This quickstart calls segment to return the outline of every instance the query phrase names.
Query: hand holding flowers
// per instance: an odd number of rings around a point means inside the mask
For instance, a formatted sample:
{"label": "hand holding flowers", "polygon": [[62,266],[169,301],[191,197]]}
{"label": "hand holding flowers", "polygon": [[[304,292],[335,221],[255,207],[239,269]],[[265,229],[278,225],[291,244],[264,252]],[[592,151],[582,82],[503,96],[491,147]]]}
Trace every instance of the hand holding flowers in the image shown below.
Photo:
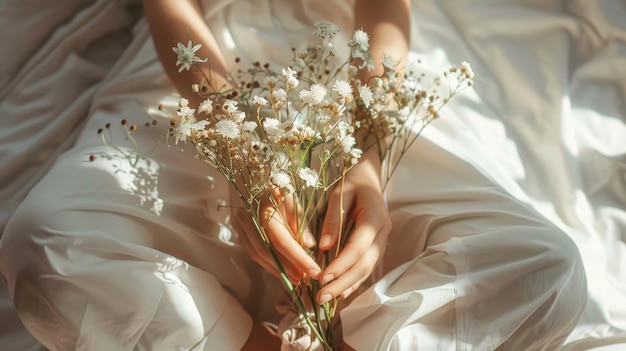
{"label": "hand holding flowers", "polygon": [[[384,190],[401,157],[429,123],[438,117],[440,108],[454,95],[472,83],[472,70],[465,64],[459,69],[451,68],[444,73],[450,93],[441,97],[442,77],[435,79],[432,87],[424,88],[421,75],[399,69],[392,58],[385,57],[381,75],[362,83],[363,70],[374,67],[368,50],[367,33],[358,29],[348,41],[351,55],[347,61],[338,61],[332,41],[339,29],[331,23],[317,22],[316,33],[322,44],[298,52],[294,51],[294,64],[275,73],[266,65],[256,64],[231,78],[232,89],[215,89],[209,75],[191,89],[205,99],[193,110],[186,99],[181,99],[175,122],[170,131],[176,142],[189,141],[195,145],[198,159],[219,170],[233,186],[232,203],[240,200],[244,208],[232,211],[238,219],[235,224],[243,244],[257,262],[281,278],[304,322],[325,349],[333,349],[333,318],[336,312],[338,296],[347,297],[371,274],[384,249],[391,225],[383,197]],[[181,70],[193,69],[203,61],[194,55],[200,46],[179,44],[175,49]]]}

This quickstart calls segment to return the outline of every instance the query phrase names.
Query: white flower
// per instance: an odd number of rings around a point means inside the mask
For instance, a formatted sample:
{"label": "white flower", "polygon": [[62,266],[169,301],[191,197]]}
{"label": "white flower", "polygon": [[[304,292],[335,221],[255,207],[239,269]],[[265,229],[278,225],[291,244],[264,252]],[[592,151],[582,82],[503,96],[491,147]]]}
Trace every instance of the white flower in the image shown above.
{"label": "white flower", "polygon": [[245,119],[246,116],[244,112],[240,111],[236,111],[232,113],[232,117],[233,119],[236,123],[242,123]]}
{"label": "white flower", "polygon": [[296,72],[294,71],[289,67],[286,68],[288,69],[282,69],[282,74],[283,78],[285,81],[285,87],[288,89],[292,89],[298,86],[299,82],[295,76]]}
{"label": "white flower", "polygon": [[176,66],[181,66],[178,71],[179,73],[185,70],[189,70],[194,63],[199,62],[206,62],[208,59],[202,59],[198,58],[195,54],[202,46],[202,44],[198,44],[192,47],[192,42],[190,39],[186,47],[182,43],[178,42],[177,47],[172,48],[173,50],[178,56],[176,63]]}
{"label": "white flower", "polygon": [[238,110],[237,106],[238,102],[233,100],[228,99],[224,102],[223,106],[225,111],[229,113],[232,113]]}
{"label": "white flower", "polygon": [[192,92],[197,92],[195,93],[199,92],[200,86],[199,88],[199,84],[193,84],[192,87]]}
{"label": "white flower", "polygon": [[314,25],[316,29],[314,33],[316,35],[322,38],[326,38],[327,37],[332,39],[339,31],[339,27],[336,25],[330,22],[324,21],[318,21],[314,23]]}
{"label": "white flower", "polygon": [[191,123],[189,127],[194,131],[197,132],[203,132],[210,123],[208,120],[201,120],[197,122],[192,124]]}
{"label": "white flower", "polygon": [[392,70],[395,68],[396,64],[392,56],[385,55],[382,62],[383,67],[388,70]]}
{"label": "white flower", "polygon": [[181,119],[190,120],[194,119],[194,116],[195,110],[185,106],[186,107],[181,107],[177,110],[177,114]]}
{"label": "white flower", "polygon": [[350,151],[349,155],[352,165],[354,165],[358,163],[358,159],[360,159],[363,153],[364,152],[360,149],[358,148],[354,148]]}
{"label": "white flower", "polygon": [[285,101],[287,96],[285,90],[281,89],[278,89],[272,92],[271,97],[273,104],[284,103]]}
{"label": "white flower", "polygon": [[461,67],[461,72],[469,79],[473,79],[474,75],[474,73],[469,63],[467,62],[462,62]]}
{"label": "white flower", "polygon": [[240,136],[240,132],[239,127],[237,123],[228,119],[223,119],[216,123],[216,128],[217,132],[227,138],[234,139]]}
{"label": "white flower", "polygon": [[307,187],[313,187],[315,188],[320,186],[318,173],[313,170],[309,168],[301,168],[298,172],[298,176],[304,181]]}
{"label": "white flower", "polygon": [[369,48],[369,38],[368,34],[361,29],[359,29],[355,31],[353,35],[349,40],[348,44],[353,47],[357,46],[362,50],[368,50]]}
{"label": "white flower", "polygon": [[260,97],[257,95],[256,94],[253,98],[252,102],[258,106],[259,107],[265,106],[268,102],[265,98],[261,97]]}
{"label": "white flower", "polygon": [[266,76],[264,80],[264,85],[271,89],[273,89],[276,85],[278,81],[278,80],[276,77],[272,76]]}
{"label": "white flower", "polygon": [[340,144],[342,147],[344,153],[350,153],[353,149],[354,145],[356,145],[356,139],[351,135],[349,135],[342,139]]}
{"label": "white flower", "polygon": [[337,94],[343,98],[351,98],[352,96],[352,88],[350,84],[345,80],[336,80],[334,84],[333,89]]}
{"label": "white flower", "polygon": [[326,89],[323,85],[319,84],[315,84],[311,86],[310,90],[305,90],[301,91],[299,95],[300,99],[302,99],[305,104],[312,105],[317,105],[321,103],[324,99],[326,95]]}
{"label": "white flower", "polygon": [[273,184],[279,187],[284,190],[288,193],[292,193],[294,190],[293,186],[291,184],[291,180],[290,176],[286,173],[279,171],[274,173],[273,173],[271,177],[272,184]]}
{"label": "white flower", "polygon": [[243,129],[247,132],[252,132],[256,129],[257,125],[257,123],[253,121],[247,121],[243,123]]}
{"label": "white flower", "polygon": [[206,99],[199,105],[198,110],[198,112],[201,113],[205,113],[210,114],[212,111],[213,110],[212,101],[208,99]]}
{"label": "white flower", "polygon": [[179,101],[179,107],[185,108],[189,106],[189,100],[185,98],[180,98]]}
{"label": "white flower", "polygon": [[363,85],[358,87],[359,95],[361,98],[366,108],[369,108],[370,105],[373,101],[373,94],[370,88],[366,85]]}
{"label": "white flower", "polygon": [[274,118],[265,118],[263,122],[263,127],[265,130],[268,136],[279,136],[284,133],[284,130],[280,127],[280,123],[278,119]]}

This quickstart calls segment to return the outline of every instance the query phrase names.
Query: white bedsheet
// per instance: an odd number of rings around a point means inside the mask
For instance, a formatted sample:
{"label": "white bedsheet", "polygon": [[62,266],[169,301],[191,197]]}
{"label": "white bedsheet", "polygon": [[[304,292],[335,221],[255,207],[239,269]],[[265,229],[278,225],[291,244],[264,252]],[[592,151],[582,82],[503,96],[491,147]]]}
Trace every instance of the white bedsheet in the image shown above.
{"label": "white bedsheet", "polygon": [[[415,0],[412,5],[414,21],[411,51],[430,67],[441,68],[464,61],[470,62],[476,72],[475,87],[455,99],[446,110],[445,117],[428,128],[425,137],[470,163],[521,200],[538,210],[570,235],[578,245],[587,270],[589,300],[584,315],[563,350],[587,350],[604,345],[606,350],[626,350],[626,2],[618,0],[584,0],[550,1],[539,0],[481,1],[459,0]],[[123,78],[128,63],[160,66],[150,45],[144,45],[149,39],[145,23],[138,14],[136,1],[66,0],[59,6],[35,0],[0,0],[0,227],[57,156],[74,142],[94,105],[103,104]],[[2,286],[0,301],[0,344],[3,350],[16,351],[38,346],[20,326]],[[236,13],[219,25],[238,26]],[[141,60],[131,58],[137,50],[144,55]]]}

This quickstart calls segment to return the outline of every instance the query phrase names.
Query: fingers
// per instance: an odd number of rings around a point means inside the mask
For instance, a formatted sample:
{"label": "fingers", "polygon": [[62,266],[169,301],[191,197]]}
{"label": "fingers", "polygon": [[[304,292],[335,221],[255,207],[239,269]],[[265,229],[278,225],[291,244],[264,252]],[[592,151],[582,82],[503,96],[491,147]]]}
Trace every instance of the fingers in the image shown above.
{"label": "fingers", "polygon": [[348,194],[343,194],[336,188],[331,194],[327,207],[322,229],[322,233],[319,244],[319,248],[323,250],[329,250],[336,245],[339,238],[339,234],[342,230],[342,226],[345,221],[345,209],[350,209],[352,206],[352,196],[348,196]]}
{"label": "fingers", "polygon": [[319,302],[340,296],[345,298],[355,290],[370,276],[383,253],[391,227],[391,221],[380,193],[373,190],[369,191],[361,188],[354,201],[354,207],[351,211],[351,216],[355,217],[355,228],[347,243],[338,256],[324,271],[321,278],[321,282],[324,286],[320,291],[317,297]]}
{"label": "fingers", "polygon": [[[260,265],[266,270],[275,276],[280,278],[280,273],[274,261],[266,248],[249,216],[246,211],[246,214],[236,216],[236,220],[233,221],[233,228],[237,231],[239,240],[241,244],[246,250],[252,259]],[[285,273],[291,282],[294,283],[300,280],[302,276],[302,272],[281,255],[277,255],[282,263]]]}
{"label": "fingers", "polygon": [[294,238],[292,234],[284,225],[282,220],[275,214],[269,221],[265,228],[266,233],[273,248],[285,258],[289,262],[299,269],[306,273],[314,279],[318,279],[321,272],[320,268],[317,264]]}
{"label": "fingers", "polygon": [[377,245],[371,246],[361,258],[341,275],[322,288],[318,293],[317,298],[319,303],[322,304],[327,302],[336,297],[340,297],[345,299],[353,293],[368,278],[375,267],[382,252],[382,249]]}

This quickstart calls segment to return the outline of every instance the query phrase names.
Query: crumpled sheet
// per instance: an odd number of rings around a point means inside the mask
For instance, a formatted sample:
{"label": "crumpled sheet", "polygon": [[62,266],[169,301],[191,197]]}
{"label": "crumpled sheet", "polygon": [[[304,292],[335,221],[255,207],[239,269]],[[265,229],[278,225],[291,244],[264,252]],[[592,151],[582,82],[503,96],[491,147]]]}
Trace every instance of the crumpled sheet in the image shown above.
{"label": "crumpled sheet", "polygon": [[[539,211],[570,235],[578,245],[587,270],[589,300],[583,317],[563,348],[568,351],[597,350],[622,350],[626,345],[626,120],[626,3],[616,0],[522,1],[419,0],[412,3],[413,23],[411,52],[429,67],[438,68],[468,60],[476,71],[475,87],[454,99],[446,109],[444,117],[428,128],[424,136],[468,162],[519,199]],[[136,52],[146,54],[134,65],[145,64],[160,69],[155,55],[145,43],[149,39],[138,1],[64,0],[62,7],[35,0],[0,0],[0,42],[3,53],[0,65],[0,229],[4,226],[10,214],[56,158],[78,138],[94,106],[103,105]],[[37,344],[19,324],[2,286],[0,301],[0,343],[4,350],[37,350]],[[237,27],[237,14],[230,14],[227,21],[213,24]],[[236,38],[221,38],[222,44],[236,46]],[[217,11],[231,1],[219,1],[212,10]]]}

